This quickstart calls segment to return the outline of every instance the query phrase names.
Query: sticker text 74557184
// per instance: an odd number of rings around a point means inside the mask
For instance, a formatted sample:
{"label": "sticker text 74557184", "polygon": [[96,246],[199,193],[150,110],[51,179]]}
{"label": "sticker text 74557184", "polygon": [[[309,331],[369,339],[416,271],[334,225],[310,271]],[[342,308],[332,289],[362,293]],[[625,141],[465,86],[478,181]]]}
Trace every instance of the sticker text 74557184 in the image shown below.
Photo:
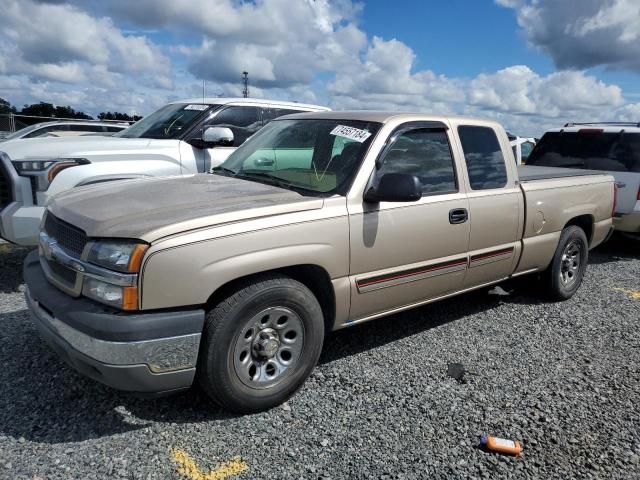
{"label": "sticker text 74557184", "polygon": [[371,132],[365,130],[347,126],[343,125],[337,125],[329,134],[334,135],[350,139],[361,143],[371,136]]}

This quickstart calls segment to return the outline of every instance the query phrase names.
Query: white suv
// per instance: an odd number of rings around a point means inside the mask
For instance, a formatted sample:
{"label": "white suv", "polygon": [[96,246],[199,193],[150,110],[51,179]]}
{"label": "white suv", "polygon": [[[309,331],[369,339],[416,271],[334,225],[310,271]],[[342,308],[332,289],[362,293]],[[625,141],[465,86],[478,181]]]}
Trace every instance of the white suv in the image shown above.
{"label": "white suv", "polygon": [[325,107],[286,102],[241,98],[200,98],[171,102],[126,129],[110,137],[83,136],[60,138],[38,138],[0,143],[0,237],[20,245],[36,245],[40,223],[46,204],[52,196],[75,187],[108,181],[145,177],[194,174],[208,171],[221,163],[244,141],[272,119],[286,114],[330,110]]}
{"label": "white suv", "polygon": [[551,129],[544,134],[533,150],[526,163],[530,165],[573,168],[604,171],[614,176],[616,180],[617,193],[614,223],[616,230],[640,236],[640,123],[602,122],[604,123],[570,123],[561,128]]}

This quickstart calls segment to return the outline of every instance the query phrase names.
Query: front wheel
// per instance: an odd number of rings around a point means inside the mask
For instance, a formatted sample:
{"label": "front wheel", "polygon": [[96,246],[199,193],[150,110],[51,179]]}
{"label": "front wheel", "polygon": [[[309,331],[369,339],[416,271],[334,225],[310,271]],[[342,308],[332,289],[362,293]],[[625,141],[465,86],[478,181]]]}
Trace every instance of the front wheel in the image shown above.
{"label": "front wheel", "polygon": [[563,230],[551,264],[546,272],[548,293],[553,300],[565,300],[570,298],[576,293],[582,282],[587,265],[588,259],[588,241],[585,233],[579,226],[569,226]]}
{"label": "front wheel", "polygon": [[324,336],[324,321],[321,307],[312,292],[303,284],[286,276],[270,275],[255,278],[241,285],[225,299],[216,305],[207,315],[198,368],[199,383],[208,396],[227,410],[242,413],[249,413],[268,409],[283,402],[297,391],[307,378],[317,362],[321,352]]}

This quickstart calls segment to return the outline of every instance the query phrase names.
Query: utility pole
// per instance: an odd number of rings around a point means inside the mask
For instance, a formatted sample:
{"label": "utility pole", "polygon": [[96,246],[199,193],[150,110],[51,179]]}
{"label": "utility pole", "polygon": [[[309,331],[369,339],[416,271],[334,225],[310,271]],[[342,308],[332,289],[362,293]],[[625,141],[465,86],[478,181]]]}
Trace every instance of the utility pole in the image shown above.
{"label": "utility pole", "polygon": [[248,79],[248,73],[249,72],[245,71],[243,73],[243,86],[244,84],[243,92],[243,96],[244,98],[248,98],[249,94]]}

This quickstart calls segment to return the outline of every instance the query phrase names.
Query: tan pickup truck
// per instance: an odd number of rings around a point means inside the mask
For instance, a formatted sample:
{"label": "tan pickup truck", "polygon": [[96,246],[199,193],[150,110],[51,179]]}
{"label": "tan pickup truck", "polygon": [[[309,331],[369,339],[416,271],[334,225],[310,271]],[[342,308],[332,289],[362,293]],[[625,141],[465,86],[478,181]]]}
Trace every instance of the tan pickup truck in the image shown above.
{"label": "tan pickup truck", "polygon": [[[568,299],[580,288],[590,249],[604,241],[611,232],[614,197],[613,177],[593,171],[516,167],[506,133],[497,123],[467,118],[381,112],[329,112],[288,116],[274,121],[252,137],[211,174],[121,182],[79,188],[56,197],[49,206],[41,229],[39,250],[29,255],[24,265],[27,303],[44,338],[77,370],[114,388],[147,393],[188,389],[196,379],[211,398],[230,411],[247,412],[269,408],[289,398],[303,383],[316,364],[327,332],[490,285],[514,276],[541,272],[552,299]],[[229,132],[220,127],[215,133],[223,142]]]}

